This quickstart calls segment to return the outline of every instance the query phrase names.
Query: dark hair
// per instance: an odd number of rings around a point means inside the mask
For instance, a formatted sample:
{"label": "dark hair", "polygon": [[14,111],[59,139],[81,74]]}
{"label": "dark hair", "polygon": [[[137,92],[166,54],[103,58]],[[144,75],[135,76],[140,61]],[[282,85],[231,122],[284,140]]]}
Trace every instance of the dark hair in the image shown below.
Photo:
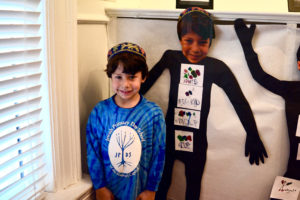
{"label": "dark hair", "polygon": [[121,52],[109,59],[106,70],[105,70],[109,78],[110,78],[117,68],[120,62],[123,64],[124,70],[123,68],[123,73],[132,74],[132,75],[140,71],[142,73],[142,77],[143,79],[147,77],[148,75],[148,67],[146,63],[146,60],[141,56],[133,53],[127,52]]}
{"label": "dark hair", "polygon": [[181,40],[182,36],[183,36],[190,32],[194,32],[200,36],[205,40],[209,38],[210,40],[210,44],[211,46],[212,38],[214,38],[214,30],[213,23],[212,19],[207,16],[202,14],[203,13],[196,12],[192,12],[183,17],[177,24],[177,32],[179,40]]}

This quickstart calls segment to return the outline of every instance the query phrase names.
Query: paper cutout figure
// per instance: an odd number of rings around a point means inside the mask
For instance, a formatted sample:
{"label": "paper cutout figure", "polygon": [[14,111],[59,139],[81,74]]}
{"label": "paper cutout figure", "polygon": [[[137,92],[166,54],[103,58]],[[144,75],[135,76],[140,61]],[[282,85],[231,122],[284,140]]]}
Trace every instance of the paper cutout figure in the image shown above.
{"label": "paper cutout figure", "polygon": [[[287,170],[284,175],[286,177],[295,179],[300,180],[300,160],[297,160],[297,149],[299,148],[300,138],[296,136],[297,121],[299,117],[300,111],[300,81],[283,81],[279,80],[263,71],[261,66],[257,55],[253,48],[252,43],[252,39],[255,31],[256,25],[252,23],[249,29],[241,18],[235,21],[235,29],[242,46],[248,66],[253,77],[257,82],[267,89],[276,94],[281,96],[285,101],[286,121],[287,119],[288,130],[290,145],[290,153]],[[300,46],[297,53],[299,63],[300,57]]]}
{"label": "paper cutout figure", "polygon": [[[235,109],[247,133],[245,149],[245,156],[250,155],[249,162],[259,164],[259,160],[264,161],[264,156],[268,157],[263,144],[259,137],[255,121],[251,109],[240,88],[237,81],[232,73],[225,63],[217,59],[206,56],[214,35],[213,22],[209,13],[200,8],[194,7],[185,10],[180,14],[177,27],[179,40],[183,51],[167,50],[159,61],[151,70],[148,78],[142,86],[141,91],[142,95],[147,92],[165,69],[169,69],[171,79],[169,97],[169,103],[166,118],[167,131],[166,144],[166,157],[165,166],[162,179],[157,193],[156,194],[156,199],[165,200],[171,182],[172,170],[175,159],[181,160],[185,165],[185,173],[187,185],[186,190],[186,200],[191,200],[200,199],[201,181],[206,161],[207,145],[207,120],[210,108],[210,101],[212,84],[215,84],[224,90]],[[182,94],[179,94],[179,89],[181,84],[189,84],[199,87],[199,78],[203,78],[203,85],[199,90],[202,94],[202,100],[200,110],[195,110],[200,113],[199,124],[197,127],[182,126],[175,123],[179,113],[177,108],[178,104],[178,99],[182,98]],[[178,151],[175,146],[175,139],[174,134],[178,131],[185,131],[193,133],[193,152]],[[203,71],[193,65],[204,66]],[[187,81],[189,77],[191,81]]]}

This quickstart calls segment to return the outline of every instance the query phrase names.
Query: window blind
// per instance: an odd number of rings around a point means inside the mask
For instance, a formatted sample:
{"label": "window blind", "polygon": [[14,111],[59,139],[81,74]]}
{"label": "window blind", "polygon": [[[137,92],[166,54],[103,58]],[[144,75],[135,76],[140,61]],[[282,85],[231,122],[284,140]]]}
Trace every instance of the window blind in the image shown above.
{"label": "window blind", "polygon": [[42,103],[42,86],[43,68],[45,67],[44,54],[44,4],[43,0],[0,0],[0,199],[11,199],[15,200],[20,199],[39,199],[43,198],[43,192],[46,186],[46,180],[45,163],[43,143],[43,132],[41,126],[43,122],[41,113],[43,108]]}

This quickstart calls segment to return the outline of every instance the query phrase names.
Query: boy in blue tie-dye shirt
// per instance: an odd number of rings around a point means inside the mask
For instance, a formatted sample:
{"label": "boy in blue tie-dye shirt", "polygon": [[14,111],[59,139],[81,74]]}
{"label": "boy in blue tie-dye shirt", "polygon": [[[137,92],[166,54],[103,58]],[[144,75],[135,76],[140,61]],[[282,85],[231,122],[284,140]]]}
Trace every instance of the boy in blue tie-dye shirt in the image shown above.
{"label": "boy in blue tie-dye shirt", "polygon": [[89,118],[87,126],[87,157],[90,174],[96,193],[97,199],[122,199],[127,200],[140,199],[138,200],[154,199],[161,178],[164,165],[165,155],[165,123],[163,114],[161,110],[155,103],[147,101],[139,92],[141,84],[145,81],[148,73],[148,68],[146,62],[146,55],[143,49],[136,44],[128,43],[121,43],[110,50],[108,54],[108,62],[106,72],[111,81],[115,95],[110,98],[98,103],[92,111]]}

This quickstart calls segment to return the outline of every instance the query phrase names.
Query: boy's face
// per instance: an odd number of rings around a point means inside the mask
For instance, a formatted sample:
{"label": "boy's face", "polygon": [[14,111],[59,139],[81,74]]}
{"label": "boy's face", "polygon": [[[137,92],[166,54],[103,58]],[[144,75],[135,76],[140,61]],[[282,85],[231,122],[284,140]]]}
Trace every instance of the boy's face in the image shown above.
{"label": "boy's face", "polygon": [[142,77],[142,72],[138,72],[133,75],[131,74],[127,74],[123,72],[123,63],[119,62],[119,64],[117,68],[111,77],[112,84],[112,88],[116,94],[115,100],[117,104],[118,105],[122,107],[127,107],[127,108],[135,106],[138,102],[140,98],[139,93],[140,88],[141,84],[145,81],[145,77],[143,80]]}
{"label": "boy's face", "polygon": [[185,57],[192,63],[197,63],[199,62],[207,56],[209,47],[210,40],[209,38],[205,40],[200,36],[197,34],[193,32],[190,32],[181,37],[180,43],[181,43],[182,48],[182,52]]}

